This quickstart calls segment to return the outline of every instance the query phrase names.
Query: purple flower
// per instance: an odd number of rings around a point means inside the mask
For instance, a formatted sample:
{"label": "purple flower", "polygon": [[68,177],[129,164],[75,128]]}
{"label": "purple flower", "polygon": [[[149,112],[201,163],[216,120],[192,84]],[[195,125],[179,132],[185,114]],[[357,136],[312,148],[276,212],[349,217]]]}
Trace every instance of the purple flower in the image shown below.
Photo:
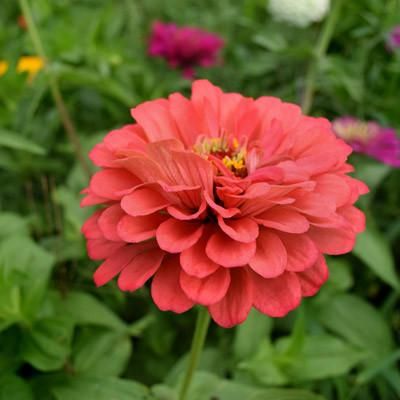
{"label": "purple flower", "polygon": [[182,69],[183,76],[190,79],[194,77],[194,67],[198,66],[207,67],[214,65],[217,61],[219,51],[223,45],[223,40],[217,35],[190,26],[179,27],[174,24],[157,21],[153,24],[149,47],[149,55],[156,57],[162,57],[168,62],[171,67]]}
{"label": "purple flower", "polygon": [[387,41],[387,46],[390,51],[394,51],[399,48],[400,48],[400,25],[398,25],[394,27],[389,34]]}
{"label": "purple flower", "polygon": [[333,121],[333,129],[337,135],[350,144],[355,152],[363,153],[388,165],[396,167],[400,167],[400,141],[394,129],[380,126],[378,123],[371,121],[363,121],[353,117],[347,116],[338,118]]}

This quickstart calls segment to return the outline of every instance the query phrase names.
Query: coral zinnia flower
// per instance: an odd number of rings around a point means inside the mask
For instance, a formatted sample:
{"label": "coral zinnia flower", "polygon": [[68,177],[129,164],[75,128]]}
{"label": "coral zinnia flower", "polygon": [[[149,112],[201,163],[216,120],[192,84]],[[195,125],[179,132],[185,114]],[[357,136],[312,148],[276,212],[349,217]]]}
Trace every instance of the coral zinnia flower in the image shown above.
{"label": "coral zinnia flower", "polygon": [[333,134],[328,120],[303,116],[299,107],[272,97],[247,98],[235,93],[224,93],[206,80],[193,82],[191,100],[176,92],[167,98],[146,102],[131,110],[136,123],[111,132],[90,153],[91,160],[101,168],[92,178],[81,205],[104,205],[83,226],[89,256],[95,260],[105,260],[95,272],[94,279],[97,285],[103,285],[119,274],[118,283],[121,290],[134,291],[152,277],[151,296],[160,309],[182,313],[196,304],[207,306],[213,319],[223,327],[231,327],[244,321],[253,306],[261,312],[274,317],[281,317],[299,305],[302,297],[314,295],[329,275],[323,254],[344,254],[353,248],[356,234],[364,229],[364,215],[353,205],[361,193],[367,193],[366,185],[346,175],[353,168],[345,162],[352,149]]}
{"label": "coral zinnia flower", "polygon": [[216,63],[219,51],[223,45],[223,40],[217,35],[190,26],[179,27],[171,23],[164,23],[157,21],[153,24],[149,47],[149,55],[165,58],[171,67],[182,69],[184,77],[189,78],[193,78],[194,74],[194,67],[198,66],[207,67],[211,66]]}
{"label": "coral zinnia flower", "polygon": [[378,123],[371,121],[362,121],[354,117],[341,117],[333,120],[333,129],[336,134],[350,144],[355,152],[363,153],[385,164],[395,167],[400,167],[400,140],[394,129],[380,126]]}

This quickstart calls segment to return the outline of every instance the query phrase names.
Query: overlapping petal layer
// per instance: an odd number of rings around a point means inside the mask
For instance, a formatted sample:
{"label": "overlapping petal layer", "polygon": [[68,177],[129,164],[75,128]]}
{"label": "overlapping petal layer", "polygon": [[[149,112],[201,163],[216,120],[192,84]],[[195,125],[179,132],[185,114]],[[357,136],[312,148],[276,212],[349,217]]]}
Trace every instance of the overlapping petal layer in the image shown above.
{"label": "overlapping petal layer", "polygon": [[154,301],[160,309],[183,313],[197,303],[208,307],[212,317],[220,326],[231,327],[245,320],[252,306],[273,317],[283,316],[299,305],[302,297],[314,295],[329,275],[323,254],[344,254],[353,248],[356,235],[364,229],[364,215],[353,205],[360,195],[369,191],[364,184],[346,175],[352,168],[345,162],[352,149],[333,134],[328,120],[303,116],[298,106],[271,97],[247,98],[235,93],[225,93],[207,81],[194,81],[190,100],[174,93],[168,98],[144,103],[131,110],[136,123],[111,132],[90,152],[91,160],[102,169],[95,173],[85,193],[82,205],[102,204],[102,208],[86,221],[82,229],[86,237],[89,257],[103,262],[95,273],[95,283],[101,286],[119,274],[118,283],[121,290],[136,290],[153,276],[151,292]]}

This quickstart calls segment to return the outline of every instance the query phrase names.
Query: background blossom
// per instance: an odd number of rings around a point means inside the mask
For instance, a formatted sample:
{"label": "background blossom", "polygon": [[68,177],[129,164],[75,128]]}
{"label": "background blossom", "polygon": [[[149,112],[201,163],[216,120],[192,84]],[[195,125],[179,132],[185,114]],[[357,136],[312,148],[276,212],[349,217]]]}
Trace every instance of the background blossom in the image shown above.
{"label": "background blossom", "polygon": [[157,57],[162,57],[168,62],[171,67],[181,69],[185,78],[192,78],[194,75],[194,68],[198,66],[203,67],[209,67],[213,65],[217,62],[219,52],[223,45],[223,40],[218,36],[200,29],[188,26],[180,27],[172,23],[164,23],[157,21],[153,23],[149,46],[149,55]]}
{"label": "background blossom", "polygon": [[363,153],[386,164],[396,167],[400,167],[400,140],[394,129],[380,126],[378,123],[372,121],[366,122],[353,117],[340,117],[333,121],[333,127],[336,134],[350,144],[355,152]]}
{"label": "background blossom", "polygon": [[268,5],[268,10],[276,20],[286,22],[299,27],[305,27],[311,24],[311,23],[321,21],[329,11],[330,5],[330,0],[269,0]]}

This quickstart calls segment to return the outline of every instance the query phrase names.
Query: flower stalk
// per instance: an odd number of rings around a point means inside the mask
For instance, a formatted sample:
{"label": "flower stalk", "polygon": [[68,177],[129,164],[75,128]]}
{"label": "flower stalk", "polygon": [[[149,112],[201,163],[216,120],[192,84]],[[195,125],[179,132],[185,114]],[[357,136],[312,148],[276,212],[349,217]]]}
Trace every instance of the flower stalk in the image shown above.
{"label": "flower stalk", "polygon": [[178,400],[187,400],[188,391],[192,380],[193,375],[195,371],[199,361],[204,344],[208,329],[210,318],[207,308],[201,307],[199,311],[197,319],[189,357],[187,367],[180,391]]}
{"label": "flower stalk", "polygon": [[331,10],[325,23],[322,30],[313,53],[313,58],[308,68],[305,80],[305,86],[301,106],[304,114],[308,114],[310,112],[313,102],[315,91],[315,81],[319,65],[325,56],[334,31],[335,26],[338,20],[343,2],[343,0],[335,0]]}
{"label": "flower stalk", "polygon": [[19,3],[22,13],[27,24],[28,33],[31,39],[36,52],[44,61],[44,69],[47,75],[51,94],[55,103],[68,138],[72,146],[78,161],[87,177],[90,177],[91,173],[89,165],[84,155],[75,126],[70,116],[61,93],[57,79],[49,66],[49,64],[39,32],[34,21],[31,9],[28,0],[19,0]]}

